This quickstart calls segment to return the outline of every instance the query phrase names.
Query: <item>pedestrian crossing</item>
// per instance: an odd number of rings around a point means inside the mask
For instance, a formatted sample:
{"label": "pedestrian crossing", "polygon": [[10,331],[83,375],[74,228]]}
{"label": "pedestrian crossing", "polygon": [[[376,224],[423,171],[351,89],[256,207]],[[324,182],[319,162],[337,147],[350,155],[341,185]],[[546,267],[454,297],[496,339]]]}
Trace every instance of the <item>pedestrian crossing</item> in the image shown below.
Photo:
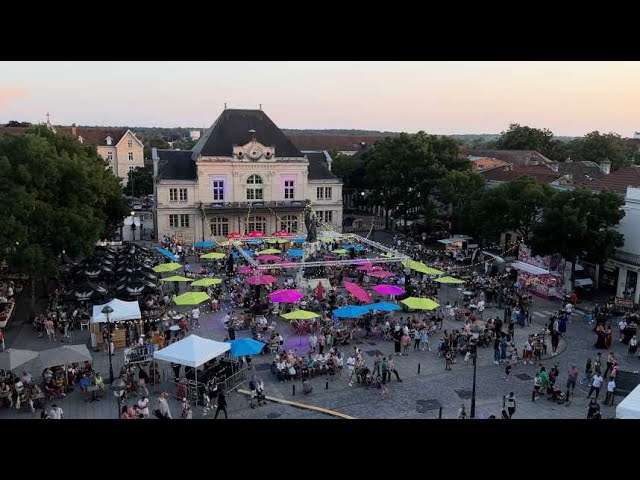
{"label": "pedestrian crossing", "polygon": [[[546,310],[541,310],[543,311],[533,312],[532,315],[539,318],[549,318],[549,317],[558,312],[553,312]],[[577,309],[573,311],[572,316],[583,316],[587,313],[586,312]]]}

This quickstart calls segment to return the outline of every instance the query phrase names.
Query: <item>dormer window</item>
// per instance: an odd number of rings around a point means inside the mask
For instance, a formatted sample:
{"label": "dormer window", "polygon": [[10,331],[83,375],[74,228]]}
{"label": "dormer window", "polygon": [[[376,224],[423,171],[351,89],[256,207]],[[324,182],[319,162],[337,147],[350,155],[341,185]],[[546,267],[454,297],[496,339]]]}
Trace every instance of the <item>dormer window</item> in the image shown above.
{"label": "dormer window", "polygon": [[112,137],[108,136],[106,138],[106,142],[107,146],[111,146],[112,144],[112,139],[113,141]]}
{"label": "dormer window", "polygon": [[78,140],[82,145],[84,141],[83,137],[79,136],[78,135]]}
{"label": "dormer window", "polygon": [[128,140],[128,147],[131,148],[133,147],[133,142],[130,138],[130,140]]}

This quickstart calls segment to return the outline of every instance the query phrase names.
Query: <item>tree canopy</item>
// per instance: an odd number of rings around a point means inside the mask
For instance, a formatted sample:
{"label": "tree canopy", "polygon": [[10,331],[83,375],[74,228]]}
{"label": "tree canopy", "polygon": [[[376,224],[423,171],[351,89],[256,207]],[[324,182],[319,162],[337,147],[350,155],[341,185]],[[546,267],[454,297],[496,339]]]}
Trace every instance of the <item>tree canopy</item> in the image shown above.
{"label": "tree canopy", "polygon": [[589,133],[583,137],[573,140],[570,144],[570,153],[573,160],[580,161],[591,161],[600,164],[606,160],[611,161],[611,169],[615,170],[632,164],[633,153],[623,138],[618,133],[612,133],[602,134],[597,131]]}
{"label": "tree canopy", "polygon": [[501,134],[494,144],[494,148],[509,150],[535,150],[545,155],[549,154],[553,148],[553,133],[548,129],[539,129],[514,123],[509,125],[508,130],[501,132]]}
{"label": "tree canopy", "polygon": [[152,169],[145,167],[137,167],[133,170],[128,172],[128,179],[125,191],[127,194],[135,197],[145,196],[153,193],[153,173]]}
{"label": "tree canopy", "polygon": [[8,135],[0,139],[0,204],[5,225],[0,232],[0,260],[6,260],[11,267],[33,276],[53,274],[58,257],[64,252],[71,257],[89,254],[95,247],[95,243],[100,237],[111,236],[113,230],[121,221],[127,210],[119,180],[106,167],[104,160],[99,157],[94,147],[84,146],[71,136],[62,134],[55,134],[42,125],[23,135]]}
{"label": "tree canopy", "polygon": [[451,206],[453,219],[454,231],[460,233],[475,233],[473,229],[473,210],[472,205],[480,199],[484,191],[485,183],[483,178],[479,175],[470,171],[463,171],[453,170],[446,173],[438,183],[439,198]]}

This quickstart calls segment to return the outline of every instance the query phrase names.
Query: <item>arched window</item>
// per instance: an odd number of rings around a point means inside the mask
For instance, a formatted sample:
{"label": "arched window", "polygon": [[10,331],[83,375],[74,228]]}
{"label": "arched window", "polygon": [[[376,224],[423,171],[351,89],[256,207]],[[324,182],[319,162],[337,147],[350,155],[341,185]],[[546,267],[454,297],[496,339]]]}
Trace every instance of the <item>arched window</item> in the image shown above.
{"label": "arched window", "polygon": [[225,236],[225,237],[229,235],[229,220],[225,217],[213,217],[210,222],[211,235],[216,237]]}
{"label": "arched window", "polygon": [[247,229],[247,233],[252,231],[257,230],[263,233],[266,233],[266,218],[261,216],[252,216],[248,218]]}
{"label": "arched window", "polygon": [[263,181],[261,176],[255,174],[250,176],[247,180],[247,200],[263,200]]}
{"label": "arched window", "polygon": [[298,229],[298,218],[293,215],[286,215],[281,218],[281,223],[280,228],[290,233],[297,233]]}

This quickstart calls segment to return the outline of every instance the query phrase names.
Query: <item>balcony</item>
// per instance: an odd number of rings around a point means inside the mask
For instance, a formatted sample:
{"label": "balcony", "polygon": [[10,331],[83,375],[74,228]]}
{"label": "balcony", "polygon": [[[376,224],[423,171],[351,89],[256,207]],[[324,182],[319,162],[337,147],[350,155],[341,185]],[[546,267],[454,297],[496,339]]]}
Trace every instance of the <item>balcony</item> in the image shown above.
{"label": "balcony", "polygon": [[226,212],[234,212],[247,211],[250,209],[255,211],[284,210],[298,210],[303,211],[305,204],[303,200],[298,200],[264,201],[260,199],[259,201],[237,202],[215,202],[207,204],[205,207],[207,211]]}
{"label": "balcony", "polygon": [[628,253],[620,250],[616,250],[611,258],[614,260],[631,265],[640,266],[640,255]]}

